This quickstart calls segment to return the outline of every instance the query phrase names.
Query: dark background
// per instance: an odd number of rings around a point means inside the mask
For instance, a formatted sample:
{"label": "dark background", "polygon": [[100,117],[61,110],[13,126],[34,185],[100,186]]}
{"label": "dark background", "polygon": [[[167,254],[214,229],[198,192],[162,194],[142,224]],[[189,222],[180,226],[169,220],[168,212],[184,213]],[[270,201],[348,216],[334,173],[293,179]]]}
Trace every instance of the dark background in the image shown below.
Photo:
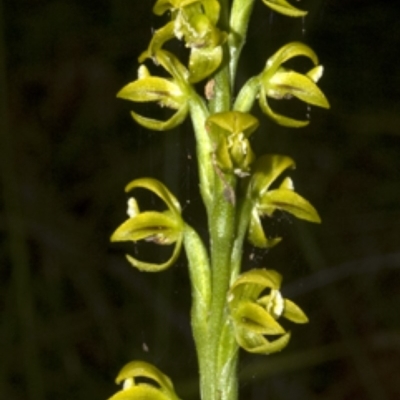
{"label": "dark background", "polygon": [[[171,270],[158,274],[143,274],[131,268],[123,257],[125,248],[108,243],[111,232],[126,218],[125,184],[138,177],[153,176],[163,180],[182,201],[185,218],[204,233],[204,220],[197,190],[192,132],[188,122],[172,132],[158,133],[146,131],[131,120],[128,111],[132,105],[114,98],[117,90],[136,77],[137,58],[163,20],[151,14],[152,1],[114,0],[3,0],[0,24],[2,28],[0,85],[1,111],[0,115],[2,188],[1,194],[0,293],[0,398],[10,400],[83,399],[106,399],[118,390],[113,381],[120,367],[133,358],[153,362],[172,378],[182,399],[198,398],[196,383],[196,361],[189,326],[190,292],[184,256]],[[241,81],[261,70],[267,57],[289,40],[303,40],[314,48],[326,70],[320,85],[330,100],[331,111],[311,109],[311,126],[297,131],[279,127],[265,120],[252,140],[257,154],[268,152],[290,154],[297,162],[297,170],[292,174],[298,192],[311,201],[321,213],[323,225],[302,224],[286,215],[278,215],[268,222],[269,233],[284,235],[284,241],[270,252],[245,253],[245,269],[261,266],[277,269],[284,274],[283,294],[300,304],[311,320],[307,326],[294,326],[291,344],[281,353],[267,357],[243,354],[240,365],[242,398],[275,400],[350,399],[383,400],[400,398],[399,252],[400,198],[400,76],[398,65],[400,30],[396,8],[383,1],[305,0],[298,4],[311,11],[305,20],[284,18],[272,13],[258,0],[241,66]]]}

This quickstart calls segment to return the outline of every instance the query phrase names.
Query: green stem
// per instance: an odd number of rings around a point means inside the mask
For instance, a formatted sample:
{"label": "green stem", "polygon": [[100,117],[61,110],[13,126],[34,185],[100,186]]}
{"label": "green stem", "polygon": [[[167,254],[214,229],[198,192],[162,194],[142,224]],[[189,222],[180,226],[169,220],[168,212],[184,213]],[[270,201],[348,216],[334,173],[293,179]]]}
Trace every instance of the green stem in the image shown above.
{"label": "green stem", "polygon": [[243,47],[244,46],[248,27],[248,23],[253,9],[254,1],[256,0],[234,0],[233,2],[230,20],[230,31],[228,43],[229,43],[230,63],[230,74],[232,85],[235,81],[238,61]]}
{"label": "green stem", "polygon": [[250,219],[251,208],[252,203],[246,198],[240,202],[238,206],[238,210],[237,227],[231,257],[231,271],[230,284],[232,284],[236,279],[240,272],[242,264],[243,246],[244,241],[245,237],[248,227]]}
{"label": "green stem", "polygon": [[257,75],[251,78],[243,85],[236,98],[233,108],[235,111],[248,112],[252,109],[255,100],[259,92],[260,83],[260,79]]}
{"label": "green stem", "polygon": [[210,364],[212,357],[210,352],[211,348],[208,344],[209,331],[208,326],[208,317],[210,312],[211,294],[211,282],[209,258],[203,242],[194,229],[186,225],[184,231],[184,244],[188,260],[191,284],[192,286],[192,300],[191,319],[192,327],[198,358],[200,373],[200,386],[202,399],[212,399],[212,394],[214,391],[214,385],[209,381],[207,373],[212,367]]}
{"label": "green stem", "polygon": [[[203,100],[193,91],[190,102],[191,114],[197,141],[197,150],[201,192],[207,211],[210,236],[211,278],[198,278],[206,275],[208,259],[195,260],[195,246],[187,245],[193,292],[192,324],[199,361],[201,393],[202,400],[235,400],[237,396],[238,379],[237,375],[238,347],[228,315],[227,304],[227,295],[233,276],[237,276],[240,270],[243,242],[248,223],[248,202],[244,202],[240,207],[236,204],[236,177],[232,174],[225,174],[214,161],[215,149],[205,125],[208,115],[232,110],[232,89],[237,61],[244,42],[248,23],[254,0],[234,1],[230,24],[234,31],[233,36],[229,26],[229,0],[221,0],[221,17],[219,23],[221,29],[230,32],[234,40],[224,45],[224,61],[213,77],[214,83],[214,96],[210,99],[208,109]],[[199,279],[210,284],[210,303],[206,307],[199,299],[205,296],[199,295],[206,288],[198,289]],[[204,263],[201,272],[195,270],[195,263]],[[193,232],[187,230],[187,240],[195,238]],[[252,103],[247,98],[245,103]]]}
{"label": "green stem", "polygon": [[228,367],[232,358],[232,344],[233,330],[228,321],[227,312],[227,294],[229,289],[231,270],[231,255],[235,232],[235,204],[232,198],[227,195],[228,191],[235,191],[236,179],[232,174],[232,176],[224,175],[224,179],[218,174],[216,174],[215,193],[215,198],[212,212],[209,219],[211,246],[212,284],[212,292],[209,339],[213,360],[212,377],[215,381],[216,391],[213,398],[225,399],[229,399],[227,391],[229,389],[226,379],[230,382],[230,387],[236,387],[235,381],[236,377],[226,373],[228,370],[235,375],[236,371]]}
{"label": "green stem", "polygon": [[[231,106],[231,83],[229,73],[229,65],[227,61],[223,61],[223,63],[218,71],[214,76],[214,94],[213,98],[209,102],[210,113],[213,114],[230,110]],[[227,46],[224,46],[224,52],[227,56],[224,56],[224,60],[228,59],[228,51]]]}
{"label": "green stem", "polygon": [[203,99],[192,89],[189,100],[191,117],[196,139],[196,148],[198,164],[200,193],[207,210],[212,202],[213,190],[214,172],[212,168],[211,155],[213,150],[211,141],[208,133],[206,129],[206,120],[209,114],[207,107]]}

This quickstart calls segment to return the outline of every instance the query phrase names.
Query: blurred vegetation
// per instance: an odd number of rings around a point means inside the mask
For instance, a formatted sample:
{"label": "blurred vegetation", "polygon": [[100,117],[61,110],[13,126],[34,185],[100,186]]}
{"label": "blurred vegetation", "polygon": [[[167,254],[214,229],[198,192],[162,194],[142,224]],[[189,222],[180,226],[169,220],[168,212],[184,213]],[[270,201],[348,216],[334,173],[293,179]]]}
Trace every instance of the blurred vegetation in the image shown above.
{"label": "blurred vegetation", "polygon": [[[197,398],[195,353],[189,327],[190,292],[184,258],[177,266],[157,276],[134,271],[124,259],[122,249],[108,243],[109,235],[125,217],[124,184],[140,176],[161,177],[186,205],[184,212],[189,221],[201,228],[202,214],[197,189],[193,142],[189,124],[173,132],[159,133],[147,132],[129,119],[129,105],[114,98],[117,91],[136,76],[137,57],[160,22],[151,13],[152,1],[101,0],[94,3],[87,0],[4,0],[2,4],[0,152],[2,174],[0,255],[1,259],[0,396],[7,400],[82,399],[105,399],[115,391],[113,380],[121,365],[134,358],[152,362],[173,378],[182,399]],[[272,51],[292,39],[307,41],[318,53],[326,71],[320,84],[333,106],[329,113],[312,108],[309,112],[313,124],[300,131],[278,127],[266,121],[260,129],[269,133],[254,135],[256,150],[287,153],[297,161],[296,181],[300,192],[316,206],[324,220],[322,226],[309,227],[280,214],[269,221],[270,230],[283,233],[286,240],[270,253],[248,250],[248,268],[263,265],[285,272],[284,294],[301,304],[312,322],[304,329],[299,329],[285,352],[265,358],[243,354],[241,368],[243,398],[278,400],[399,399],[400,393],[398,374],[400,367],[400,255],[399,242],[400,198],[400,73],[398,67],[400,28],[394,6],[377,1],[305,0],[300,4],[311,13],[304,21],[288,20],[257,6],[241,67],[243,78],[259,70]]]}

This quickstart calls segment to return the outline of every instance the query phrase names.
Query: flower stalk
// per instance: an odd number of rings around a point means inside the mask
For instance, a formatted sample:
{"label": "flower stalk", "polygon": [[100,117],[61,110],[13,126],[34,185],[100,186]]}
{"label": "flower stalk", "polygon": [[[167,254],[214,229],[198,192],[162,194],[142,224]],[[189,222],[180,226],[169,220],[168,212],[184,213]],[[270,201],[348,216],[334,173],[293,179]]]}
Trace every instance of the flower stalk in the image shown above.
{"label": "flower stalk", "polygon": [[[280,125],[299,128],[308,124],[309,120],[299,120],[275,112],[268,103],[268,98],[287,99],[294,97],[314,106],[329,108],[329,103],[316,84],[322,75],[323,70],[314,51],[303,43],[293,42],[284,46],[267,59],[264,69],[250,79],[234,94],[237,68],[255,0],[233,0],[231,8],[229,0],[158,0],[153,9],[156,15],[169,14],[172,20],[156,31],[148,47],[139,58],[138,78],[121,89],[117,97],[134,102],[155,102],[175,111],[169,119],[162,121],[132,111],[132,117],[138,124],[153,130],[166,131],[178,126],[190,115],[195,135],[200,191],[207,215],[209,244],[184,219],[179,202],[163,183],[151,178],[134,179],[125,189],[130,193],[139,188],[153,192],[165,205],[164,211],[142,210],[133,197],[129,199],[128,218],[112,235],[112,241],[147,241],[156,245],[173,246],[170,258],[157,265],[127,255],[128,261],[139,270],[156,272],[172,266],[183,249],[186,253],[192,292],[191,322],[199,364],[200,396],[202,400],[236,400],[238,396],[237,366],[240,348],[251,353],[268,354],[282,350],[289,342],[291,334],[280,323],[281,317],[296,323],[305,323],[309,320],[300,308],[280,294],[282,274],[272,269],[262,268],[242,272],[243,241],[248,240],[254,247],[269,248],[278,244],[282,238],[271,237],[264,229],[261,219],[272,216],[278,209],[310,222],[319,223],[320,217],[312,205],[295,191],[293,182],[286,173],[296,165],[290,157],[277,154],[255,155],[249,139],[259,127],[259,121],[250,113],[256,102],[267,116]],[[143,361],[133,361],[123,368],[116,381],[125,383],[122,389],[111,400],[178,400],[170,379],[156,368]],[[261,0],[274,11],[291,17],[303,17],[307,12],[297,9],[285,0]],[[189,50],[189,59],[186,64],[164,47],[171,40],[182,41]],[[312,68],[305,74],[290,70],[284,65],[288,60],[300,56],[308,58]],[[152,76],[144,63],[152,63],[164,69],[168,77]],[[204,94],[197,91],[200,82],[204,87]]]}

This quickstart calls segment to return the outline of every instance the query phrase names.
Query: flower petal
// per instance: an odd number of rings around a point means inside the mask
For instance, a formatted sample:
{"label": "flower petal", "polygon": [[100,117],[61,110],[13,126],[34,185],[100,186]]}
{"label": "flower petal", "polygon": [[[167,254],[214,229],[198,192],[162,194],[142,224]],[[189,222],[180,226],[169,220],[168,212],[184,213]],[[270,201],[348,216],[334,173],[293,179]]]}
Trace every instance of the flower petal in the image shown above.
{"label": "flower petal", "polygon": [[151,76],[145,78],[139,79],[130,83],[125,86],[117,93],[117,97],[136,102],[158,102],[163,106],[173,109],[179,109],[186,102],[185,95],[177,84],[168,79]]}
{"label": "flower petal", "polygon": [[279,237],[270,239],[266,237],[256,207],[254,207],[252,213],[249,226],[248,235],[248,239],[250,243],[256,247],[261,248],[270,248],[278,244],[282,240]]}
{"label": "flower petal", "polygon": [[138,385],[128,389],[119,391],[107,400],[171,400],[171,397],[154,387],[146,385]]}
{"label": "flower petal", "polygon": [[273,10],[281,14],[292,17],[301,17],[307,15],[308,12],[306,11],[301,10],[293,6],[285,0],[262,0],[264,4],[271,8]]}
{"label": "flower petal", "polygon": [[302,310],[296,304],[291,301],[287,299],[284,299],[284,306],[283,317],[293,322],[298,323],[308,323],[308,318]]}
{"label": "flower petal", "polygon": [[242,300],[247,300],[256,301],[258,298],[261,292],[268,288],[271,289],[279,289],[282,280],[282,276],[277,271],[264,269],[253,269],[240,275],[232,285],[228,295],[229,305],[232,310],[234,310],[238,303]]}
{"label": "flower petal", "polygon": [[[116,379],[117,384],[123,383],[123,389],[118,392],[108,400],[179,400],[176,394],[172,383],[168,376],[164,374],[154,366],[146,362],[140,361],[132,361],[123,367]],[[145,382],[140,380],[146,378]]]}
{"label": "flower petal", "polygon": [[168,189],[164,184],[156,179],[152,178],[140,178],[130,182],[125,189],[126,192],[129,192],[134,189],[139,188],[147,189],[157,195],[160,199],[164,201],[170,211],[176,214],[181,214],[181,207],[179,202],[176,198]]}
{"label": "flower petal", "polygon": [[188,104],[185,104],[175,113],[166,121],[162,121],[150,118],[144,117],[138,114],[131,110],[131,115],[134,120],[139,124],[144,127],[151,130],[164,131],[172,129],[176,127],[182,123],[188,115],[189,109]]}
{"label": "flower petal", "polygon": [[272,76],[282,64],[292,58],[299,56],[304,56],[308,58],[312,61],[314,65],[318,65],[318,58],[315,52],[308,46],[303,43],[299,42],[291,42],[281,47],[273,56],[271,56],[268,60],[266,64],[266,68],[264,69],[263,74],[264,75],[268,73],[269,76]]}
{"label": "flower petal", "polygon": [[164,374],[157,368],[151,364],[143,361],[132,361],[125,365],[121,370],[118,375],[116,379],[116,383],[119,384],[125,380],[131,378],[135,379],[139,377],[144,377],[152,380],[156,382],[161,389],[166,392],[173,392],[174,388],[172,382],[169,377]]}
{"label": "flower petal", "polygon": [[[287,94],[294,96],[303,101],[309,104],[325,108],[329,108],[329,103],[322,91],[318,87],[310,77],[293,71],[282,71],[284,72],[277,71],[269,82],[267,94],[271,97],[280,98],[284,98]],[[272,95],[268,92],[275,93]]]}
{"label": "flower petal", "polygon": [[179,236],[181,231],[181,225],[174,215],[169,212],[160,213],[162,212],[147,211],[149,212],[143,212],[123,222],[116,230],[111,237],[111,242],[120,241],[137,241],[145,239],[151,240],[160,244],[170,244],[175,242]]}
{"label": "flower petal", "polygon": [[181,250],[182,244],[182,236],[176,241],[173,252],[170,258],[166,262],[162,263],[152,263],[141,261],[130,255],[126,255],[127,259],[133,266],[142,271],[149,272],[157,272],[162,271],[172,266],[177,260],[179,256]]}
{"label": "flower petal", "polygon": [[236,324],[242,328],[258,334],[267,335],[280,335],[285,333],[285,331],[278,322],[274,319],[272,315],[261,306],[253,302],[248,301],[244,301],[239,303],[238,307],[232,312],[232,316],[235,320]]}
{"label": "flower petal", "polygon": [[235,333],[238,344],[245,350],[251,353],[262,354],[268,355],[269,354],[280,351],[285,347],[286,347],[290,340],[290,332],[286,333],[277,339],[270,341],[263,336],[244,329],[238,329]]}
{"label": "flower petal", "polygon": [[281,210],[292,214],[298,218],[311,222],[320,223],[321,220],[316,210],[308,201],[292,190],[286,189],[276,189],[264,193],[260,199],[257,208],[260,213],[264,213],[270,216],[276,209]]}
{"label": "flower petal", "polygon": [[259,100],[259,104],[262,111],[267,115],[275,122],[280,125],[288,127],[298,128],[306,126],[310,123],[308,120],[298,120],[284,116],[280,114],[274,112],[269,106],[266,97],[267,95],[263,86],[260,91]]}

